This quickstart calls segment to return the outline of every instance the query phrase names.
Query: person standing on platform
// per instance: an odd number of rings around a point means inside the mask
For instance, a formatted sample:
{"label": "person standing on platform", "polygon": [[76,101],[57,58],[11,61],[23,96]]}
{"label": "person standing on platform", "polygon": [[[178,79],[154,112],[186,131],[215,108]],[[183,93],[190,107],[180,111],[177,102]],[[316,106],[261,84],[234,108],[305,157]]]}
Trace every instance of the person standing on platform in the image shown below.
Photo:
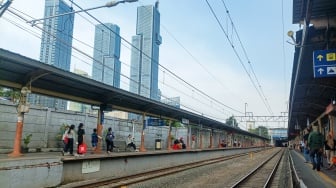
{"label": "person standing on platform", "polygon": [[65,147],[62,153],[62,155],[73,155],[73,147],[75,136],[75,125],[72,124],[67,132],[68,142]]}
{"label": "person standing on platform", "polygon": [[192,134],[191,141],[192,139],[191,148],[194,149],[195,149],[196,135],[194,134]]}
{"label": "person standing on platform", "polygon": [[77,154],[81,155],[82,156],[85,154],[79,153],[79,147],[81,144],[85,144],[84,139],[85,141],[85,135],[84,124],[82,123],[80,123],[78,127],[77,136],[78,134],[78,139],[77,143],[78,141],[77,145],[78,143],[77,148]]}
{"label": "person standing on platform", "polygon": [[[321,161],[321,157],[323,153],[323,149],[324,141],[323,135],[318,131],[318,127],[317,126],[313,126],[313,130],[309,135],[308,140],[308,144],[310,152],[310,158],[313,165],[313,170],[315,170],[320,171]],[[314,159],[315,157],[316,155],[316,160]]]}
{"label": "person standing on platform", "polygon": [[105,142],[106,140],[106,147],[107,153],[111,153],[113,151],[114,145],[113,141],[114,137],[115,137],[113,131],[112,133],[112,128],[110,127],[109,126],[108,131],[106,135]]}
{"label": "person standing on platform", "polygon": [[67,124],[65,127],[65,130],[62,136],[62,140],[64,145],[62,152],[62,154],[65,150],[67,146],[68,142],[68,136],[67,135],[70,128],[69,124],[68,126]]}
{"label": "person standing on platform", "polygon": [[304,143],[303,154],[305,159],[305,163],[309,163],[310,161],[309,150],[308,143],[308,139],[310,131],[310,128],[309,127],[304,130],[303,143]]}
{"label": "person standing on platform", "polygon": [[335,155],[336,144],[336,140],[333,137],[331,132],[329,132],[329,135],[328,133],[327,138],[325,142],[324,143],[325,149],[328,165],[328,169],[329,169],[335,165],[333,162],[333,158]]}
{"label": "person standing on platform", "polygon": [[91,135],[91,140],[92,148],[93,152],[96,151],[98,142],[98,139],[102,139],[101,138],[97,133],[97,129],[95,128],[94,127],[93,132]]}

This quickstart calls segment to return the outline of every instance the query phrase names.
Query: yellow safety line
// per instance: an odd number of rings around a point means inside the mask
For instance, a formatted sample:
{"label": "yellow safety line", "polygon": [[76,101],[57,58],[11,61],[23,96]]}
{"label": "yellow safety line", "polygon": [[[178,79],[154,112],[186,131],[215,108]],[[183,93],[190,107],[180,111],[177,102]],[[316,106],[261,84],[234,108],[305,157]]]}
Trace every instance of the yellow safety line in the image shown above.
{"label": "yellow safety line", "polygon": [[[336,181],[332,179],[323,172],[321,171],[317,171],[318,173],[321,177],[321,178],[330,183],[336,187]],[[296,153],[298,156],[304,160],[306,159],[301,155],[300,155],[297,153]],[[312,168],[312,164],[310,163],[306,163],[309,164]]]}
{"label": "yellow safety line", "polygon": [[336,187],[336,181],[332,179],[324,173],[320,171],[318,171],[318,173],[321,177],[322,178],[326,181],[330,183]]}

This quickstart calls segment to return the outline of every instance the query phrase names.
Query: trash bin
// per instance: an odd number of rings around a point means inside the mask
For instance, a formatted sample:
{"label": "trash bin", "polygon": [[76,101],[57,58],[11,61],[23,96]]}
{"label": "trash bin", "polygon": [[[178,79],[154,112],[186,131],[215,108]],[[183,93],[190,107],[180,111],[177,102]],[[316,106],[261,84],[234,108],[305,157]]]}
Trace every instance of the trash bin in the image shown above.
{"label": "trash bin", "polygon": [[155,150],[161,150],[161,139],[155,139]]}

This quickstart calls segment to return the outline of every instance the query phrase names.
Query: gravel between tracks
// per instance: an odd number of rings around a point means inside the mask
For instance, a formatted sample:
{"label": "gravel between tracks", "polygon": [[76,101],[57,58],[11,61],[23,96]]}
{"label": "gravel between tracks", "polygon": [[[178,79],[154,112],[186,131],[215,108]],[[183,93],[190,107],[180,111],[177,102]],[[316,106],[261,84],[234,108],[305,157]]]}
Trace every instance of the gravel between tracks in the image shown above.
{"label": "gravel between tracks", "polygon": [[265,160],[265,158],[273,153],[279,149],[275,148],[274,149],[261,152],[253,154],[253,158],[249,155],[210,165],[200,167],[181,172],[163,177],[158,178],[147,181],[134,185],[127,186],[129,188],[196,188],[200,187],[213,188],[217,188],[230,187],[234,181],[245,175],[247,170],[252,168],[258,164]]}

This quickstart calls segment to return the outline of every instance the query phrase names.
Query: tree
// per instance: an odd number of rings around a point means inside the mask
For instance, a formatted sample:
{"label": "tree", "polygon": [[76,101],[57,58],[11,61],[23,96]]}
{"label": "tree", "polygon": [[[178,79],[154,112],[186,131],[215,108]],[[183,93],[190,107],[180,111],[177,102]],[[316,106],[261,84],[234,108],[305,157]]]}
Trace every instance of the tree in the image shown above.
{"label": "tree", "polygon": [[20,95],[20,91],[15,90],[4,87],[0,87],[0,97],[2,97],[15,102],[15,100],[19,99]]}
{"label": "tree", "polygon": [[233,117],[235,116],[232,116],[227,119],[226,120],[226,124],[230,126],[232,126],[236,128],[240,128],[238,127],[238,123],[237,120]]}
{"label": "tree", "polygon": [[255,129],[251,129],[248,131],[252,133],[263,137],[268,138],[268,130],[267,128],[263,126],[259,126],[259,127]]}

